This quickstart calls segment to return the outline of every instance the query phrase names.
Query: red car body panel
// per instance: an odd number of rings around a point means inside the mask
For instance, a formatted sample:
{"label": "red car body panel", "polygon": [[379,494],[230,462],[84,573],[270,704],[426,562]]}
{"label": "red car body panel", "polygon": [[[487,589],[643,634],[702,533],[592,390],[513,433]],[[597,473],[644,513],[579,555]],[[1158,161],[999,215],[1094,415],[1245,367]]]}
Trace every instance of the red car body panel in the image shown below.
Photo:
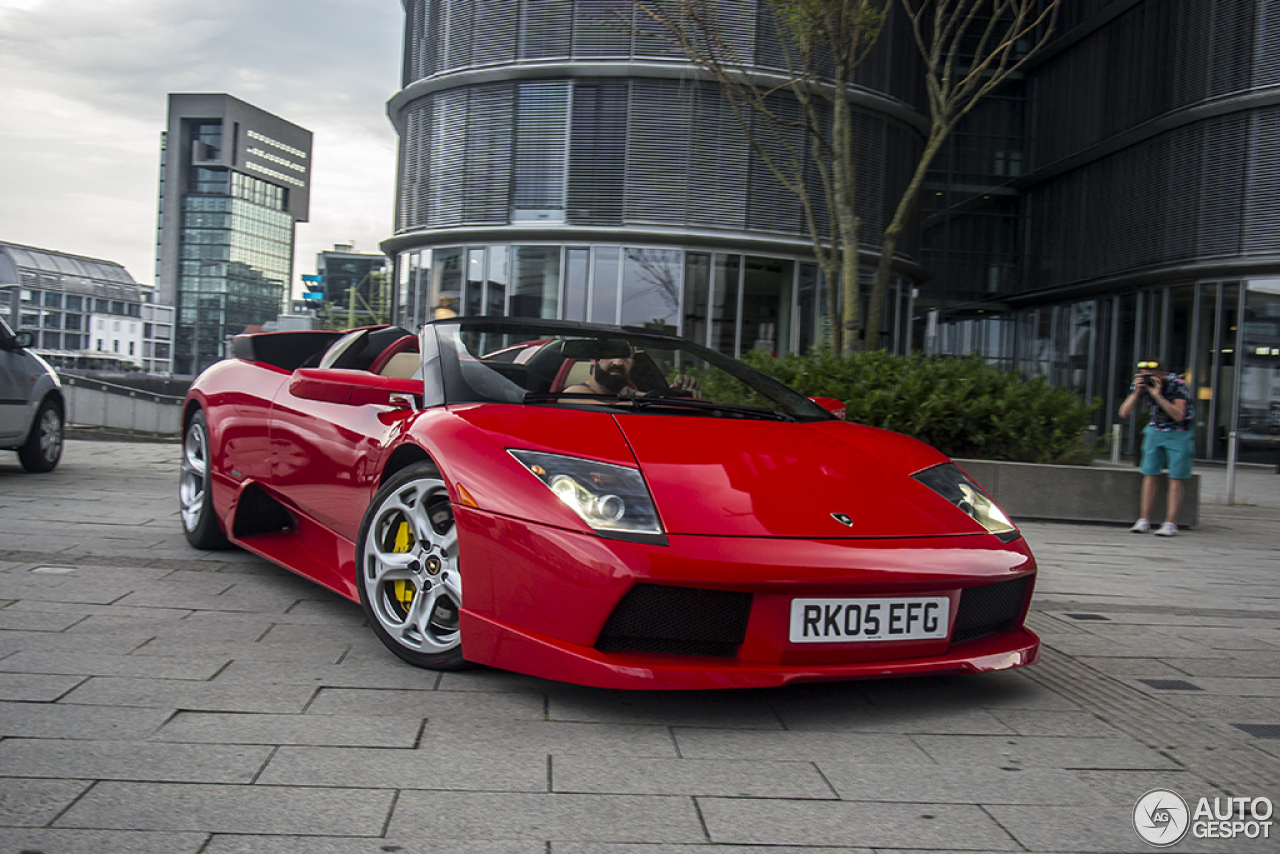
{"label": "red car body panel", "polygon": [[[637,688],[717,688],[947,671],[979,672],[1034,663],[1039,640],[1022,625],[1033,587],[1027,583],[1020,613],[1007,629],[960,644],[939,640],[796,644],[787,639],[792,597],[937,596],[948,598],[953,622],[963,588],[1035,575],[1035,561],[1021,538],[1006,544],[909,475],[948,459],[932,448],[900,435],[834,420],[807,423],[659,416],[599,408],[480,403],[412,409],[392,404],[337,402],[321,399],[346,376],[337,370],[286,369],[231,359],[204,372],[188,395],[187,414],[198,406],[209,421],[213,508],[230,540],[357,602],[355,554],[360,523],[393,458],[431,459],[439,468],[453,505],[465,596],[459,620],[467,660],[537,676],[599,686]],[[641,583],[752,594],[745,639],[734,658],[598,650],[594,646],[611,614],[631,588]],[[507,451],[513,449],[563,454],[641,470],[665,530],[665,542],[634,542],[600,536]],[[244,517],[259,492],[286,509],[293,520],[287,530],[244,532]],[[350,371],[353,398],[384,383],[372,374]],[[414,388],[414,381],[397,381],[400,391]]]}

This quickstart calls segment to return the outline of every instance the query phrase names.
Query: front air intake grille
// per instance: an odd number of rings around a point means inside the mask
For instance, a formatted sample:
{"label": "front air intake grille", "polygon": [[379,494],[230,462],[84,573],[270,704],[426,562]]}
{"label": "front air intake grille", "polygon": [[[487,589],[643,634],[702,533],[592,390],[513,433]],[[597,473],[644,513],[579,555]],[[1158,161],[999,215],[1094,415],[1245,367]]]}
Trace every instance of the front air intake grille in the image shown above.
{"label": "front air intake grille", "polygon": [[686,588],[649,584],[638,584],[625,595],[607,620],[594,648],[602,652],[633,652],[718,657],[734,657],[745,636],[752,600],[751,593]]}
{"label": "front air intake grille", "polygon": [[1030,575],[1007,581],[962,589],[952,634],[952,644],[961,643],[1009,629],[1021,613],[1028,585],[1031,580]]}

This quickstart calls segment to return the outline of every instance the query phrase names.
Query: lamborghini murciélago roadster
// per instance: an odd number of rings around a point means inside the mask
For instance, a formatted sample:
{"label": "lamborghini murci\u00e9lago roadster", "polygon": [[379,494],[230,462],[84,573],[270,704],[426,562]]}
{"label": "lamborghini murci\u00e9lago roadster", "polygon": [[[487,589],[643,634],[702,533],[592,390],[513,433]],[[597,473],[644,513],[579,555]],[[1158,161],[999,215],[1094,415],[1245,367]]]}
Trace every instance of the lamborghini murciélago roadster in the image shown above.
{"label": "lamborghini murci\u00e9lago roadster", "polygon": [[339,332],[280,332],[236,337],[232,357],[209,368],[194,383],[185,401],[179,499],[185,535],[197,549],[239,545],[361,604],[374,633],[396,655],[417,666],[448,671],[477,663],[547,678],[611,688],[717,688],[942,672],[984,672],[1034,663],[1040,641],[1023,625],[1037,567],[1019,531],[971,478],[939,451],[902,435],[842,421],[824,406],[730,358],[676,337],[635,329],[515,318],[458,318],[425,324],[417,334],[390,325]]}

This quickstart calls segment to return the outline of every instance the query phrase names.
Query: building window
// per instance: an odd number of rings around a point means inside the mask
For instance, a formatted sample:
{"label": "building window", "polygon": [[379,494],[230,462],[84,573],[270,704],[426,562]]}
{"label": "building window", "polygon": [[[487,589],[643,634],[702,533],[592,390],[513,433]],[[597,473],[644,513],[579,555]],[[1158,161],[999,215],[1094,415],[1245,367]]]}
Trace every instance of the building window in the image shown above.
{"label": "building window", "polygon": [[518,246],[513,248],[512,291],[510,299],[509,314],[513,316],[547,318],[556,318],[558,314],[558,302],[560,271],[560,246]]}
{"label": "building window", "polygon": [[621,324],[640,326],[674,334],[678,331],[679,316],[681,273],[680,265],[682,253],[676,250],[641,248],[631,248],[626,251],[622,285]]}
{"label": "building window", "polygon": [[515,147],[513,183],[513,221],[543,221],[560,222],[564,219],[567,173],[567,151],[570,84],[561,82],[537,82],[518,85],[517,92]]}
{"label": "building window", "polygon": [[614,324],[618,322],[618,290],[620,285],[621,247],[596,247],[595,252],[595,263],[593,276],[589,311],[592,322]]}

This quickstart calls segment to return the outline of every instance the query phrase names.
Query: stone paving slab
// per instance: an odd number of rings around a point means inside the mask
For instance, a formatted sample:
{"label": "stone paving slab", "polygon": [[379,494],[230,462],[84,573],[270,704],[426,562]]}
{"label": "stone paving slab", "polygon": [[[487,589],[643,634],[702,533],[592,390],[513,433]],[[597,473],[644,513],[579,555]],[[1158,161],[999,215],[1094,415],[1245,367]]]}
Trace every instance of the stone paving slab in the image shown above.
{"label": "stone paving slab", "polygon": [[84,619],[85,614],[52,614],[20,608],[20,602],[0,609],[0,631],[9,631],[7,630],[55,633],[64,631]]}
{"label": "stone paving slab", "polygon": [[173,710],[164,708],[151,709],[23,702],[0,702],[0,736],[52,739],[132,739],[145,738],[159,729],[173,715]]}
{"label": "stone paving slab", "polygon": [[1046,710],[998,709],[991,712],[992,716],[1002,723],[1013,733],[1023,736],[1050,736],[1092,738],[1114,738],[1122,735],[1113,724],[1083,710],[1069,711]]}
{"label": "stone paving slab", "polygon": [[421,838],[404,839],[400,838],[310,837],[287,836],[273,837],[219,834],[214,836],[200,854],[460,854],[464,849],[466,854],[547,854],[549,844],[539,841],[501,841],[489,842],[469,840],[463,850],[455,839],[438,842]]}
{"label": "stone paving slab", "polygon": [[308,716],[352,714],[379,716],[408,710],[434,721],[450,720],[469,721],[478,719],[542,721],[545,716],[545,700],[542,696],[507,693],[488,695],[482,703],[467,695],[434,691],[425,687],[421,690],[322,688],[307,709]]}
{"label": "stone paving slab", "polygon": [[74,633],[67,631],[30,631],[0,628],[0,662],[14,653],[26,651],[42,654],[67,653],[71,654],[126,655],[137,650],[151,640],[152,635],[141,631],[125,633],[95,634]]}
{"label": "stone paving slab", "polygon": [[[230,640],[219,647],[231,660],[287,663],[308,666],[334,665],[343,660],[350,647],[345,642],[324,640],[311,644],[302,641],[281,643],[272,643],[247,632],[241,636]],[[193,657],[201,655],[208,648],[207,643],[202,640],[183,637],[158,637],[137,652],[138,656]]]}
{"label": "stone paving slab", "polygon": [[378,715],[376,720],[353,715],[327,715],[316,719],[298,714],[225,713],[182,710],[170,719],[152,738],[164,741],[218,744],[323,745],[350,747],[413,748],[422,727],[422,718],[404,714],[395,716]]}
{"label": "stone paving slab", "polygon": [[463,744],[454,746],[433,745],[416,750],[285,746],[276,751],[257,780],[260,784],[282,786],[337,786],[381,789],[508,792],[547,792],[549,779],[548,754],[528,751],[516,752],[488,751]]}
{"label": "stone paving slab", "polygon": [[561,793],[688,795],[760,798],[808,799],[834,799],[836,794],[815,765],[808,762],[750,761],[675,759],[602,758],[580,754],[554,756],[550,767],[552,791]]}
{"label": "stone paving slab", "polygon": [[84,676],[49,675],[22,673],[0,673],[0,700],[8,700],[38,702],[52,702],[66,695],[86,680]]}
{"label": "stone paving slab", "polygon": [[707,838],[694,801],[687,797],[653,796],[546,794],[509,794],[403,791],[387,830],[388,837],[492,841],[503,840],[532,840],[598,842],[705,842]]}
{"label": "stone paving slab", "polygon": [[83,779],[223,783],[250,783],[255,779],[271,755],[271,748],[239,745],[164,744],[142,741],[100,741],[8,738],[0,742],[0,777],[52,778],[78,777]]}
{"label": "stone paving slab", "polygon": [[1054,768],[1008,766],[903,764],[877,765],[834,759],[817,762],[818,767],[842,800],[893,803],[1008,804],[1107,804],[1082,778],[1072,771]]}
{"label": "stone paving slab", "polygon": [[93,677],[85,680],[62,698],[64,702],[83,705],[120,706],[217,711],[235,711],[273,713],[299,713],[312,698],[315,689],[308,686],[280,686],[270,692],[255,691],[251,686],[219,685],[214,682],[199,682],[187,680]]}
{"label": "stone paving slab", "polygon": [[276,685],[302,685],[319,686],[328,689],[358,689],[418,691],[439,690],[437,675],[417,668],[407,667],[378,644],[376,648],[386,654],[373,664],[361,664],[346,656],[340,664],[301,663],[294,661],[284,662],[257,658],[233,660],[229,665],[217,674],[217,682],[222,685],[235,684],[249,686]]}
{"label": "stone paving slab", "polygon": [[894,847],[899,845],[989,852],[1022,850],[1020,845],[984,810],[974,805],[879,803],[699,798],[698,803],[712,842],[719,844],[744,844],[767,846],[794,844],[823,846]]}
{"label": "stone paving slab", "polygon": [[615,844],[556,842],[549,846],[550,854],[761,854],[765,852],[769,854],[874,854],[874,849],[869,848],[813,846],[793,846],[789,845],[764,847],[756,846],[718,845],[711,847],[704,845],[656,844]]}
{"label": "stone paving slab", "polygon": [[431,719],[422,730],[420,749],[455,750],[479,753],[511,754],[532,752],[540,756],[583,753],[600,758],[652,757],[676,757],[680,755],[669,728],[661,726],[622,724],[602,724],[544,721],[468,721]]}
{"label": "stone paving slab", "polygon": [[75,653],[22,650],[0,660],[0,672],[36,674],[56,674],[86,676],[110,676],[144,678],[184,679],[202,681],[210,679],[230,663],[230,659],[193,656],[178,657],[160,655]]}
{"label": "stone paving slab", "polygon": [[54,827],[110,829],[304,835],[380,836],[395,799],[393,791],[384,790],[158,783],[104,782],[97,784],[54,822]]}
{"label": "stone paving slab", "polygon": [[210,837],[204,833],[174,833],[97,830],[67,830],[43,828],[12,828],[0,827],[0,850],[7,852],[40,852],[50,854],[116,854],[121,851],[130,854],[202,854]]}
{"label": "stone paving slab", "polygon": [[92,785],[91,780],[63,779],[36,780],[0,777],[0,825],[15,827],[37,827],[50,823]]}
{"label": "stone paving slab", "polygon": [[944,736],[916,735],[911,738],[927,753],[942,765],[970,764],[984,766],[1040,767],[1106,769],[1175,769],[1175,763],[1149,747],[1129,738],[1088,738],[1021,736],[1008,737],[990,736]]}
{"label": "stone paving slab", "polygon": [[775,733],[707,728],[690,729],[676,728],[674,734],[681,756],[690,759],[720,759],[774,761],[817,761],[833,757],[847,758],[877,764],[895,761],[902,763],[934,763],[933,759],[906,734],[784,731]]}
{"label": "stone paving slab", "polygon": [[779,730],[784,728],[774,709],[755,692],[647,692],[598,691],[570,686],[557,686],[549,692],[547,715],[550,720],[626,724],[655,724],[667,726],[733,728]]}

